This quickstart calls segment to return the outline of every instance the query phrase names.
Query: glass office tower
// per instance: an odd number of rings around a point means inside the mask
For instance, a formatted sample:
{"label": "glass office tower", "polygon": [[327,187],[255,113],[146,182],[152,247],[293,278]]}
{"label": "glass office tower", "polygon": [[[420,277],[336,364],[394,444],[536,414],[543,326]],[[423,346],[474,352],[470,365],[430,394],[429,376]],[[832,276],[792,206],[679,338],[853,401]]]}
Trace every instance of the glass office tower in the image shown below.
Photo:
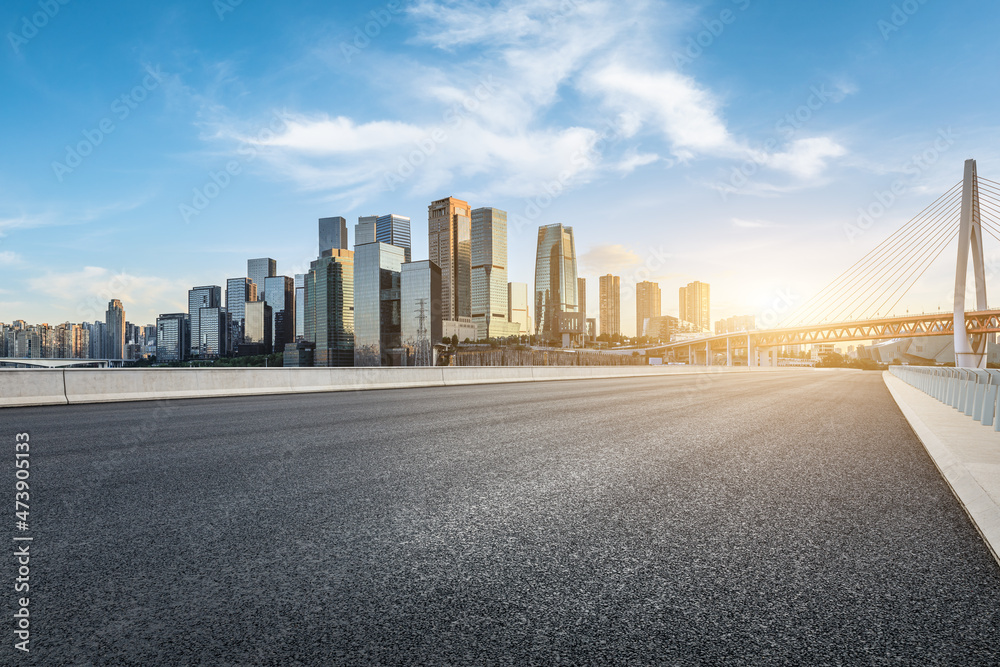
{"label": "glass office tower", "polygon": [[405,259],[405,248],[377,242],[355,246],[354,272],[354,366],[401,366],[400,321],[400,272]]}
{"label": "glass office tower", "polygon": [[378,217],[376,214],[369,216],[360,216],[355,227],[355,246],[376,242],[376,228]]}
{"label": "glass office tower", "polygon": [[315,343],[314,366],[352,366],[354,362],[354,252],[349,250],[338,250],[334,249],[312,262],[304,284],[304,339]]}
{"label": "glass office tower", "polygon": [[196,357],[201,355],[200,308],[221,308],[221,286],[213,285],[195,287],[189,290],[188,310],[190,325],[190,356]]}
{"label": "glass office tower", "polygon": [[563,312],[577,312],[578,304],[577,262],[572,228],[557,224],[540,227],[538,233],[535,274],[535,294],[534,305],[536,334],[544,340],[558,340],[561,335],[559,324],[559,314]]}
{"label": "glass office tower", "polygon": [[189,337],[189,318],[187,313],[162,314],[157,318],[156,331],[156,354],[157,362],[167,362],[182,361],[186,358],[190,348]]}
{"label": "glass office tower", "polygon": [[264,354],[269,354],[273,351],[271,347],[272,339],[272,316],[271,307],[265,302],[259,301],[245,303],[244,345],[257,347],[257,351]]}
{"label": "glass office tower", "polygon": [[450,197],[430,203],[428,211],[429,259],[441,268],[442,276],[442,315],[444,320],[454,321],[460,317],[471,318],[471,216],[468,202]]}
{"label": "glass office tower", "polygon": [[244,303],[256,301],[256,286],[250,278],[231,278],[227,280],[226,299],[226,309],[230,315],[231,321],[230,344],[232,350],[236,350],[243,341],[243,334],[245,315]]}
{"label": "glass office tower", "polygon": [[107,359],[118,360],[124,359],[125,343],[125,313],[121,300],[113,299],[109,303],[106,313],[106,347]]}
{"label": "glass office tower", "polygon": [[441,288],[441,271],[430,259],[421,261],[404,263],[401,268],[401,289],[400,304],[401,326],[401,343],[405,353],[404,366],[434,366],[433,346],[442,341]]}
{"label": "glass office tower", "polygon": [[411,261],[411,222],[409,217],[393,214],[378,216],[375,229],[376,241],[400,247],[405,250],[405,262]]}
{"label": "glass office tower", "polygon": [[264,282],[267,277],[271,277],[276,275],[276,260],[269,258],[257,258],[248,260],[248,271],[247,275],[254,283],[257,287],[257,301],[265,301],[265,291]]}
{"label": "glass office tower", "polygon": [[225,356],[229,353],[229,340],[228,336],[231,325],[230,315],[225,309],[218,307],[201,308],[199,312],[199,328],[201,339],[199,345],[202,358],[214,358]]}
{"label": "glass office tower", "polygon": [[272,309],[272,351],[276,353],[283,353],[286,344],[294,342],[295,302],[295,291],[293,278],[285,276],[273,276],[265,279],[265,291],[267,295],[265,300]]}
{"label": "glass office tower", "polygon": [[303,340],[305,330],[304,323],[305,311],[304,292],[305,274],[295,274],[294,278],[295,294],[295,341]]}
{"label": "glass office tower", "polygon": [[471,217],[471,317],[477,328],[477,338],[482,340],[511,334],[510,327],[502,326],[508,323],[507,257],[507,212],[498,209],[485,207],[472,210]]}
{"label": "glass office tower", "polygon": [[346,219],[337,215],[336,217],[320,218],[318,221],[319,243],[319,251],[318,255],[322,256],[323,252],[327,250],[348,248],[347,226]]}

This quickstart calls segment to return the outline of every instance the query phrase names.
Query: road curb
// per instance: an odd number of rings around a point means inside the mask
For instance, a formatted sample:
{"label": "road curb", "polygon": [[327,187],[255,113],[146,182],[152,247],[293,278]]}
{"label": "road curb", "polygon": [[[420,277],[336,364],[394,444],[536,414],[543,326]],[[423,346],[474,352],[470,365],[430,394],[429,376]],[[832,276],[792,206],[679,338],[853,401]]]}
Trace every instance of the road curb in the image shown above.
{"label": "road curb", "polygon": [[[955,433],[966,432],[1000,447],[1000,435],[985,427],[887,372],[883,372],[883,379],[890,393],[932,460],[1000,565],[1000,507],[994,497],[1000,494],[1000,490],[970,471],[966,464],[970,462],[954,451]],[[984,483],[994,491],[993,497],[984,487]]]}

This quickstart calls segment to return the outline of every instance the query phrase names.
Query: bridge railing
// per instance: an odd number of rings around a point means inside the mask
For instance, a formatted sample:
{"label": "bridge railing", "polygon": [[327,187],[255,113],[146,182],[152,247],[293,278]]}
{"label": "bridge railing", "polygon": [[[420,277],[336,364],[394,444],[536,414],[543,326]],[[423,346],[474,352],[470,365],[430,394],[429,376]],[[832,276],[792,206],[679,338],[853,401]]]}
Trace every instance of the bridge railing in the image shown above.
{"label": "bridge railing", "polygon": [[994,431],[1000,431],[1000,370],[979,370],[955,368],[892,366],[888,371],[900,379],[986,426],[992,426]]}

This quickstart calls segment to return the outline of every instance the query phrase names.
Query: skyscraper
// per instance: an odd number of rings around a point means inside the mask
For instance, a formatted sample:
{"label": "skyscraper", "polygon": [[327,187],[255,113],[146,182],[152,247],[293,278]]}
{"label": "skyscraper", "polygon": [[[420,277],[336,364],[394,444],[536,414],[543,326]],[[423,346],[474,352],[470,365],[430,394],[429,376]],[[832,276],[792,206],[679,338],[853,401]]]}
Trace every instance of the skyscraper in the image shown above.
{"label": "skyscraper", "polygon": [[581,277],[579,277],[577,281],[578,289],[577,287],[578,301],[578,310],[582,315],[583,320],[586,322],[587,318],[587,302],[586,279]]}
{"label": "skyscraper", "polygon": [[253,281],[257,288],[257,301],[265,301],[265,293],[264,280],[268,277],[276,276],[276,260],[269,258],[248,259],[248,271],[247,276]]}
{"label": "skyscraper", "polygon": [[256,301],[257,287],[250,278],[231,278],[227,280],[226,293],[226,310],[230,313],[231,323],[230,342],[231,348],[235,350],[243,341],[243,333],[245,321],[245,303]]}
{"label": "skyscraper", "polygon": [[168,362],[183,361],[187,356],[191,347],[189,339],[189,317],[187,313],[162,314],[157,318],[156,331],[156,355],[158,363]]}
{"label": "skyscraper", "polygon": [[710,317],[710,284],[695,281],[679,289],[679,315],[681,320],[695,324],[701,331],[710,331],[712,324]]}
{"label": "skyscraper", "polygon": [[125,312],[121,301],[117,299],[112,299],[109,303],[106,313],[106,349],[107,359],[120,360],[124,359],[125,343]]}
{"label": "skyscraper", "polygon": [[396,246],[404,249],[406,262],[411,261],[411,222],[409,217],[393,214],[377,216],[375,232],[376,234],[375,241]]}
{"label": "skyscraper", "polygon": [[319,218],[318,223],[319,256],[321,256],[324,251],[334,249],[348,249],[347,223],[345,218],[338,216],[337,217]]}
{"label": "skyscraper", "polygon": [[401,365],[400,274],[405,255],[404,248],[379,242],[355,246],[354,265],[354,366],[360,367]]}
{"label": "skyscraper", "polygon": [[533,335],[532,321],[530,315],[529,306],[528,285],[525,283],[508,283],[508,320],[518,325],[520,335]]}
{"label": "skyscraper", "polygon": [[272,316],[272,353],[283,353],[285,345],[294,341],[295,303],[295,291],[293,278],[285,276],[272,276],[265,278],[265,291],[267,295],[265,300],[271,308]]}
{"label": "skyscraper", "polygon": [[199,309],[199,332],[200,336],[199,347],[202,358],[216,358],[228,355],[231,326],[230,315],[225,308],[217,307],[207,307]]}
{"label": "skyscraper", "polygon": [[471,318],[471,218],[468,202],[450,197],[430,203],[428,211],[429,259],[440,267],[442,274],[441,289],[442,315],[444,320],[454,321],[460,317]]}
{"label": "skyscraper", "polygon": [[536,256],[534,308],[536,334],[544,340],[558,340],[561,336],[559,321],[559,314],[565,312],[578,312],[578,298],[577,265],[573,229],[559,224],[539,226]]}
{"label": "skyscraper", "polygon": [[442,324],[440,294],[441,273],[439,267],[429,260],[404,263],[401,268],[401,295],[400,304],[401,326],[401,343],[406,355],[405,365],[422,366],[434,366],[433,346],[441,342],[442,336]]}
{"label": "skyscraper", "polygon": [[600,301],[600,335],[617,335],[621,333],[620,299],[620,277],[609,274],[599,277]]}
{"label": "skyscraper", "polygon": [[644,335],[644,323],[646,319],[661,316],[662,299],[661,290],[658,284],[650,281],[644,281],[636,284],[636,336],[640,337]]}
{"label": "skyscraper", "polygon": [[[272,350],[271,346],[273,337],[272,330],[272,316],[271,307],[264,301],[246,302],[245,307],[244,349],[251,348],[253,354],[270,354]],[[241,350],[240,354],[245,354]]]}
{"label": "skyscraper", "polygon": [[314,362],[315,366],[353,366],[354,359],[354,251],[333,249],[312,262],[304,284],[305,310],[305,339],[316,344]]}
{"label": "skyscraper", "polygon": [[477,328],[477,338],[482,339],[514,335],[518,332],[505,325],[510,323],[508,317],[507,262],[507,212],[498,209],[485,207],[471,211],[471,317]]}
{"label": "skyscraper", "polygon": [[295,341],[302,340],[304,336],[304,319],[305,313],[304,288],[305,274],[295,274],[294,278],[295,294]]}
{"label": "skyscraper", "polygon": [[194,357],[201,356],[201,344],[202,340],[200,328],[200,308],[217,308],[221,306],[221,286],[200,286],[189,289],[188,308],[190,327],[190,356]]}
{"label": "skyscraper", "polygon": [[376,242],[376,227],[379,216],[375,215],[369,216],[360,216],[355,227],[355,246]]}

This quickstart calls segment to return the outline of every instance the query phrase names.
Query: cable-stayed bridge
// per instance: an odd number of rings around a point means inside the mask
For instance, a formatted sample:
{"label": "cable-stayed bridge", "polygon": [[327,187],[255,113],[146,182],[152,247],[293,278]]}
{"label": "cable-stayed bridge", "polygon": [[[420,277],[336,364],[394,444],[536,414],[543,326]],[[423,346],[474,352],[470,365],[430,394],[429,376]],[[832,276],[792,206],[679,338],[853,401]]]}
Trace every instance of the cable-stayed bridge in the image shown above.
{"label": "cable-stayed bridge", "polygon": [[[1000,183],[978,176],[975,160],[966,160],[964,178],[796,310],[778,328],[738,332],[692,338],[647,349],[647,353],[661,351],[694,364],[711,364],[714,356],[724,353],[730,366],[736,353],[745,353],[751,366],[777,365],[779,346],[855,341],[870,341],[930,336],[953,336],[957,367],[986,368],[987,335],[1000,332],[1000,310],[988,310],[986,292],[986,269],[984,259],[984,232],[1000,242]],[[899,317],[889,315],[950,244],[958,237],[954,301],[951,311]],[[970,256],[976,297],[974,310],[968,310],[966,301]]]}

